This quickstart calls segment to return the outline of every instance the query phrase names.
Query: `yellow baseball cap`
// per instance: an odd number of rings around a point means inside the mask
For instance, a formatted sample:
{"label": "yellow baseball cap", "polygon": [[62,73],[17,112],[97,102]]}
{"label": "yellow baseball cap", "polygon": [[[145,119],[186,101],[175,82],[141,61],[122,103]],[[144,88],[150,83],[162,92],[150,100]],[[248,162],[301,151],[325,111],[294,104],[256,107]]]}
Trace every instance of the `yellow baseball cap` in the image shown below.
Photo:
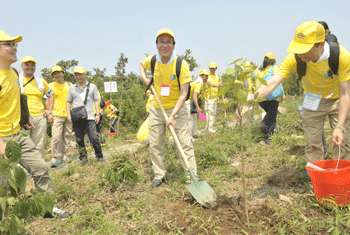
{"label": "yellow baseball cap", "polygon": [[211,62],[209,66],[209,68],[217,68],[217,64],[215,62]]}
{"label": "yellow baseball cap", "polygon": [[162,29],[157,32],[157,37],[155,38],[157,38],[162,34],[167,34],[173,37],[173,38],[175,42],[175,37],[173,31],[169,29],[165,28],[163,29]]}
{"label": "yellow baseball cap", "polygon": [[63,71],[61,67],[56,65],[57,66],[53,66],[51,69],[51,72],[52,74],[57,71]]}
{"label": "yellow baseball cap", "polygon": [[295,36],[293,40],[290,44],[288,48],[288,52],[296,54],[303,54],[311,50],[315,43],[319,43],[324,41],[325,39],[325,31],[323,26],[319,23],[315,21],[307,21],[302,24],[296,29]]}
{"label": "yellow baseball cap", "polygon": [[204,69],[200,71],[199,74],[200,75],[209,75],[209,71],[208,73],[207,69]]}
{"label": "yellow baseball cap", "polygon": [[22,41],[22,36],[16,36],[12,37],[7,34],[6,34],[4,30],[0,30],[0,41],[14,41],[14,43],[17,43]]}
{"label": "yellow baseball cap", "polygon": [[269,52],[270,53],[266,53],[264,57],[265,58],[269,59],[267,60],[274,59],[275,59],[275,55],[274,54]]}
{"label": "yellow baseball cap", "polygon": [[36,63],[35,59],[34,58],[30,56],[27,56],[23,58],[21,63],[23,63],[31,61],[35,63]]}
{"label": "yellow baseball cap", "polygon": [[82,67],[77,67],[75,68],[73,73],[82,73],[86,74],[86,72],[84,68]]}

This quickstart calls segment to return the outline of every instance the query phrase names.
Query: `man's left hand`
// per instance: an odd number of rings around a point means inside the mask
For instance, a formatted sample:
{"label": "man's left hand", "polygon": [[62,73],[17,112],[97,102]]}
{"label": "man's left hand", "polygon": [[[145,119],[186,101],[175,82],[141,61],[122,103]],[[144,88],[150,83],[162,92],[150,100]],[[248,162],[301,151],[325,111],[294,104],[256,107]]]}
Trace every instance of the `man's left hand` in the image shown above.
{"label": "man's left hand", "polygon": [[95,123],[97,124],[99,121],[99,117],[100,119],[99,115],[96,115],[95,118]]}
{"label": "man's left hand", "polygon": [[171,115],[170,115],[166,124],[166,125],[169,129],[169,125],[171,125],[175,131],[175,117]]}
{"label": "man's left hand", "polygon": [[343,131],[337,128],[335,129],[334,129],[333,133],[332,144],[336,146],[341,145],[344,139],[344,135]]}

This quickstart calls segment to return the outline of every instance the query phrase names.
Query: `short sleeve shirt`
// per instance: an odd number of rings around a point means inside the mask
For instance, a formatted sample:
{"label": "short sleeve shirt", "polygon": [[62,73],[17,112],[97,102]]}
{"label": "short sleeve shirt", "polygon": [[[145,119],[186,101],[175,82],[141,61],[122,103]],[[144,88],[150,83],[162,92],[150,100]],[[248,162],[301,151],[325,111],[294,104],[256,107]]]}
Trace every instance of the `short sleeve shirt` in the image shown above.
{"label": "short sleeve shirt", "polygon": [[[180,94],[178,79],[176,76],[176,65],[177,57],[171,64],[167,65],[160,63],[157,61],[155,65],[154,73],[153,78],[154,76],[154,87],[161,102],[164,108],[165,109],[169,109],[174,108],[179,98]],[[180,80],[180,84],[190,83],[192,80],[187,62],[183,60],[181,65]],[[160,96],[161,86],[163,84],[170,85],[170,96],[166,97],[167,96]],[[143,61],[143,67],[148,70],[151,70],[151,60],[152,56],[150,56]],[[152,99],[152,104],[155,108],[160,109],[160,107],[156,99]],[[175,79],[171,80],[171,75],[175,75]]]}
{"label": "short sleeve shirt", "polygon": [[70,85],[70,83],[65,82],[64,84],[60,84],[56,82],[53,82],[48,85],[54,90],[54,105],[52,113],[52,115],[62,117],[67,117],[66,106],[66,100],[67,98]]}
{"label": "short sleeve shirt", "polygon": [[[48,84],[44,79],[40,78],[44,87],[44,90],[40,91],[38,87],[37,88],[36,80],[34,79],[24,87],[24,92],[22,94],[27,95],[27,99],[29,111],[32,117],[43,115],[42,111],[45,109],[43,102],[43,95],[51,88]],[[23,77],[23,84],[26,84],[32,78],[29,78]]]}
{"label": "short sleeve shirt", "polygon": [[[84,106],[84,101],[88,82],[86,82],[85,86],[81,88],[82,87],[79,87],[77,83],[73,85],[69,88],[68,96],[66,101],[73,104],[73,108]],[[94,101],[98,101],[99,99],[98,91],[96,86],[95,85],[90,83],[89,93],[87,99],[87,103],[85,106],[86,109],[88,114],[88,120],[93,120],[95,119],[94,110],[93,112]]]}
{"label": "short sleeve shirt", "polygon": [[[208,87],[205,92],[204,96],[207,98],[212,99],[217,98],[218,94],[218,87],[213,87],[208,85]],[[210,73],[208,77],[208,81],[212,84],[214,85],[218,85],[220,84],[219,77],[217,75],[213,74]]]}
{"label": "short sleeve shirt", "polygon": [[17,76],[15,72],[11,69],[6,70],[0,69],[0,84],[1,88],[0,93],[0,136],[2,137],[11,135],[11,127],[13,123],[13,134],[17,134],[20,129],[20,118],[21,114],[20,109],[21,109],[20,100],[20,89]]}
{"label": "short sleeve shirt", "polygon": [[199,81],[201,80],[197,79],[195,80],[192,82],[191,82],[190,86],[191,84],[191,92],[189,100],[190,102],[193,96],[193,94],[195,91],[198,95],[199,94],[201,93],[203,89],[203,84]]}
{"label": "short sleeve shirt", "polygon": [[[344,47],[340,45],[339,65],[338,74],[334,76],[334,79],[330,78],[325,78],[324,74],[329,71],[329,66],[328,59],[317,63],[307,62],[306,75],[302,77],[302,81],[304,90],[311,93],[315,94],[319,94],[324,98],[328,96],[333,92],[334,92],[331,98],[335,99],[339,98],[339,83],[347,81],[350,79],[350,53]],[[285,79],[288,79],[291,73],[297,71],[297,65],[296,60],[294,54],[289,54],[283,61],[277,73],[275,73],[279,75]]]}

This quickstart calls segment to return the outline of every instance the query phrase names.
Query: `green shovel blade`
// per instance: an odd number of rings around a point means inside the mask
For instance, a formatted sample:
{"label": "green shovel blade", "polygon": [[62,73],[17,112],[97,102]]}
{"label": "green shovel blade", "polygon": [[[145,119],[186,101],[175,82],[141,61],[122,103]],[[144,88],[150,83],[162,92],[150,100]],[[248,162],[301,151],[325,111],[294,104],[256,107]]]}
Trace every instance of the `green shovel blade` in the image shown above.
{"label": "green shovel blade", "polygon": [[214,191],[213,190],[206,181],[202,180],[189,184],[185,185],[185,186],[196,200],[197,200],[197,202],[206,207],[211,208],[215,206],[217,199],[217,197]]}

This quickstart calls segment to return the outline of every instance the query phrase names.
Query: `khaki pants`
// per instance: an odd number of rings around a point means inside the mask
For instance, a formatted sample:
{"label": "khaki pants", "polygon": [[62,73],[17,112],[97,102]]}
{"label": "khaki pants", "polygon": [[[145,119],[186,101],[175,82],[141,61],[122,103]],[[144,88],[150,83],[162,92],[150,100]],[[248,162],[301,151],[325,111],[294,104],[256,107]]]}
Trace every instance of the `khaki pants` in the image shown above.
{"label": "khaki pants", "polygon": [[45,157],[45,147],[47,132],[47,120],[44,116],[40,115],[42,116],[37,116],[33,117],[34,123],[34,129],[30,130],[30,132],[29,136],[35,145],[37,150],[38,150],[40,156],[43,160]]}
{"label": "khaki pants", "polygon": [[206,121],[206,129],[209,130],[213,130],[213,127],[215,119],[217,107],[217,102],[216,104],[217,99],[212,99],[206,98],[205,101],[205,110],[207,118]]}
{"label": "khaki pants", "polygon": [[188,110],[189,118],[188,116],[189,120],[188,123],[190,132],[190,136],[192,137],[196,135],[198,135],[197,124],[197,115],[196,113],[192,114],[191,113],[191,103],[190,101],[186,101],[185,104]]}
{"label": "khaki pants", "polygon": [[[322,160],[324,160],[324,150],[322,140],[322,133],[324,129],[324,124],[326,116],[328,116],[332,129],[334,129],[338,123],[338,119],[339,99],[321,99],[318,111],[312,111],[307,109],[303,109],[302,114],[303,127],[304,129],[307,142],[306,151],[306,162],[312,162]],[[340,158],[350,160],[350,140],[349,136],[350,130],[350,116],[349,113],[346,119],[344,127],[345,127],[344,138],[343,144],[341,146],[341,154]],[[339,153],[338,147],[334,147],[332,154],[332,158],[337,160]]]}
{"label": "khaki pants", "polygon": [[[149,123],[149,136],[150,140],[149,142],[150,154],[153,166],[154,176],[157,179],[163,179],[166,173],[166,169],[164,165],[165,152],[164,147],[165,142],[166,122],[160,109],[156,109],[152,104],[150,108]],[[193,146],[190,138],[190,134],[188,126],[188,111],[185,105],[178,111],[178,112],[175,118],[175,132],[179,140],[184,152],[185,156],[189,163],[190,167],[193,171],[195,175],[197,171],[196,164]],[[189,171],[180,155],[180,160],[185,171]],[[172,113],[173,109],[167,109],[166,112],[168,116]]]}
{"label": "khaki pants", "polygon": [[52,156],[55,158],[59,158],[65,155],[68,151],[72,135],[72,124],[68,121],[67,117],[54,116],[54,122],[52,125],[52,131],[51,148]]}
{"label": "khaki pants", "polygon": [[[53,193],[53,189],[51,180],[49,175],[49,171],[48,164],[40,157],[36,148],[32,140],[28,137],[23,137],[18,134],[15,136],[15,140],[20,144],[22,155],[21,159],[19,163],[32,175],[34,180],[35,186],[38,192],[48,192]],[[0,180],[2,185],[5,186],[7,180],[6,176],[0,173]],[[11,140],[11,135],[6,137],[1,137],[5,144]]]}

